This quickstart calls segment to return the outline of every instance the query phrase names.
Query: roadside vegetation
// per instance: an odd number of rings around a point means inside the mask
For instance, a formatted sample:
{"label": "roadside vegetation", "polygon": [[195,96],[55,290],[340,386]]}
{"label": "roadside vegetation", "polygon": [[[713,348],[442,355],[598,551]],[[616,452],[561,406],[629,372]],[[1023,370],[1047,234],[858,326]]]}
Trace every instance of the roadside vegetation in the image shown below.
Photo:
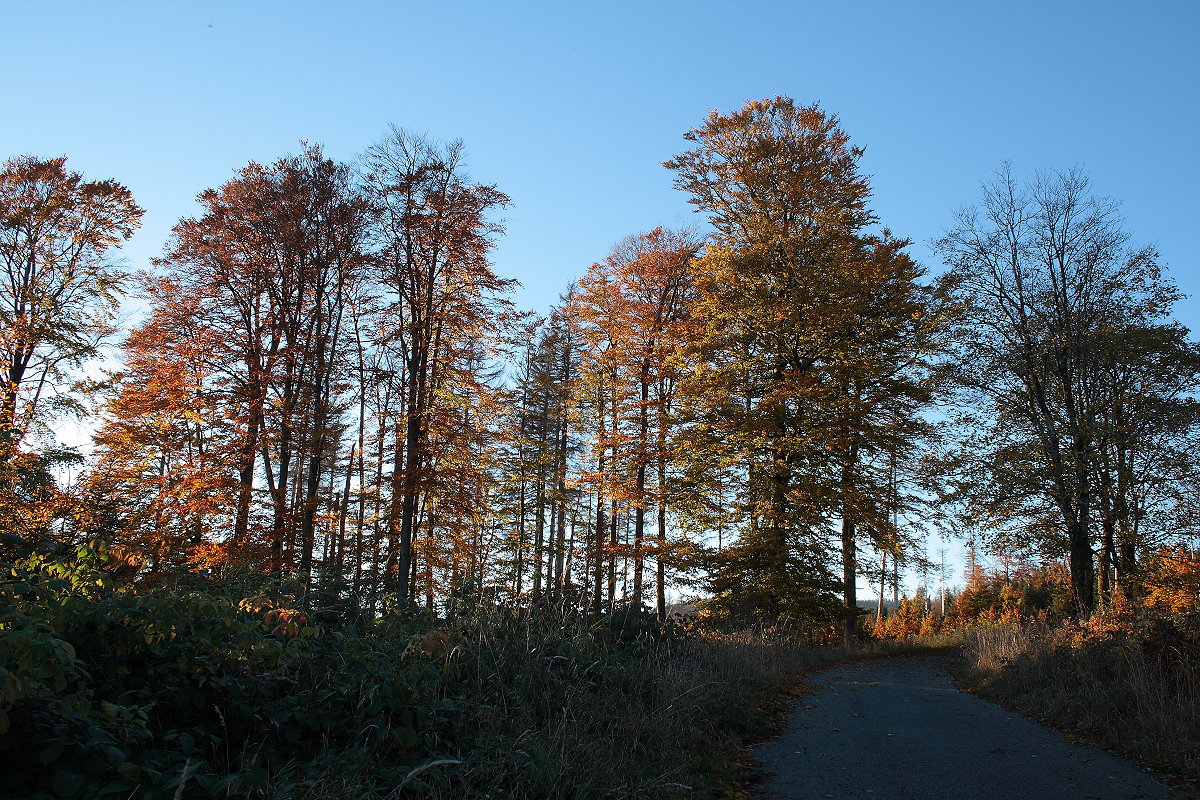
{"label": "roadside vegetation", "polygon": [[903,599],[895,610],[867,622],[866,629],[877,639],[912,642],[953,642],[960,655],[956,672],[964,687],[1059,729],[1080,742],[1118,752],[1164,774],[1192,781],[1200,780],[1200,615],[1192,588],[1180,579],[1180,565],[1186,554],[1177,552],[1148,566],[1133,600],[1120,591],[1106,606],[1082,622],[1068,613],[1070,592],[1067,570],[1062,565],[991,575],[976,567],[963,591],[947,594],[944,614],[938,600],[923,595]]}
{"label": "roadside vegetation", "polygon": [[776,627],[722,633],[702,630],[693,620],[660,624],[651,614],[621,610],[592,619],[567,604],[461,606],[443,619],[420,613],[372,618],[316,594],[301,602],[276,583],[254,574],[220,582],[184,575],[174,584],[139,593],[119,583],[120,564],[105,548],[83,545],[70,552],[30,554],[7,566],[0,592],[0,750],[0,796],[12,798],[341,797],[521,798],[708,797],[737,787],[741,743],[768,730],[768,717],[800,672],[844,656],[842,650]]}
{"label": "roadside vegetation", "polygon": [[1137,619],[1102,612],[1083,626],[1067,620],[1058,624],[1008,624],[974,628],[966,633],[963,651],[964,672],[968,686],[1023,713],[1061,729],[1085,743],[1118,752],[1165,773],[1195,781],[1200,779],[1200,624],[1196,616]]}

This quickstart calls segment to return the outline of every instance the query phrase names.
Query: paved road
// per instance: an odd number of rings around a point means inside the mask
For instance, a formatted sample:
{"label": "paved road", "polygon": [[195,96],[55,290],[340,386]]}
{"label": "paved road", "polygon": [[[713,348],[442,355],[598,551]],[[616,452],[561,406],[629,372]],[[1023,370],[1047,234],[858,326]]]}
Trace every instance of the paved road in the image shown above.
{"label": "paved road", "polygon": [[991,800],[1069,800],[1180,797],[1136,766],[1109,753],[1068,743],[1063,735],[955,688],[936,657],[914,657],[858,662],[835,667],[809,679],[815,691],[803,697],[781,737],[758,748],[756,754],[769,776],[759,787],[766,798],[877,798],[881,800]]}

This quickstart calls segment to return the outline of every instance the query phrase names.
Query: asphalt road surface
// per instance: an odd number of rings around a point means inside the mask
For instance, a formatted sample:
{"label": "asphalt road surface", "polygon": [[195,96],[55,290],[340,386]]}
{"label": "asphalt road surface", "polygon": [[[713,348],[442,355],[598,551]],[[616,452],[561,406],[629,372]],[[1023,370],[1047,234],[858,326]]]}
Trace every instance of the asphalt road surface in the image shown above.
{"label": "asphalt road surface", "polygon": [[815,691],[803,697],[780,738],[759,747],[755,753],[769,777],[758,787],[762,798],[876,798],[880,800],[991,800],[1066,800],[1182,797],[1128,761],[1102,751],[1069,743],[1063,734],[955,688],[936,657],[913,657],[848,663],[819,673],[808,681]]}

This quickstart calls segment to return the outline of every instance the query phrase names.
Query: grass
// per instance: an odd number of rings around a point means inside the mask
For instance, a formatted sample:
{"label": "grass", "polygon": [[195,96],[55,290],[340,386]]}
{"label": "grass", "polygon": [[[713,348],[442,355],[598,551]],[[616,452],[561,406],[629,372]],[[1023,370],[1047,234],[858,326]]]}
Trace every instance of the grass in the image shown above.
{"label": "grass", "polygon": [[0,762],[14,766],[0,772],[0,794],[12,797],[127,798],[398,798],[701,798],[736,795],[747,776],[743,747],[772,732],[772,715],[784,708],[805,671],[836,661],[913,648],[912,643],[870,645],[853,650],[821,647],[775,626],[723,633],[687,626],[661,627],[650,614],[625,610],[594,617],[562,604],[484,604],[441,619],[415,612],[376,619],[331,604],[292,609],[284,598],[216,586],[189,591],[96,589],[95,577],[84,573],[73,584],[44,569],[27,571],[0,585]]}
{"label": "grass", "polygon": [[59,568],[24,571],[0,584],[0,759],[0,794],[11,797],[102,798],[356,798],[396,800],[403,798],[700,798],[737,796],[748,777],[743,747],[772,733],[772,716],[785,708],[806,671],[841,660],[928,649],[928,641],[870,643],[852,649],[820,647],[775,626],[723,633],[682,626],[664,628],[646,613],[622,611],[595,617],[542,601],[530,607],[485,604],[442,619],[415,613],[376,618],[332,605],[290,609],[284,597],[246,596],[240,588],[133,592],[101,587],[89,572],[73,582],[55,577]]}
{"label": "grass", "polygon": [[464,745],[413,773],[402,789],[363,794],[363,784],[338,771],[313,785],[309,797],[548,798],[681,798],[740,797],[753,777],[744,748],[776,732],[781,713],[794,702],[804,674],[843,660],[945,649],[949,641],[866,642],[853,649],[820,646],[761,627],[736,632],[682,631],[666,636],[653,633],[654,624],[644,615],[620,614],[597,621],[569,614],[513,615],[492,609],[461,618],[442,630],[447,647],[443,667],[454,676],[447,693],[459,704]]}
{"label": "grass", "polygon": [[335,773],[312,787],[311,797],[349,796],[459,798],[699,798],[732,793],[743,777],[740,746],[769,729],[769,718],[797,676],[817,665],[844,657],[843,651],[816,647],[760,629],[729,634],[682,631],[675,635],[657,635],[644,615],[625,614],[596,621],[570,614],[516,615],[489,609],[455,621],[441,630],[447,648],[439,657],[449,678],[446,693],[459,709],[457,748],[411,777],[401,791],[364,794],[349,775]]}
{"label": "grass", "polygon": [[1195,639],[1173,624],[1163,621],[1151,625],[1107,626],[1101,618],[1086,628],[1071,624],[1005,625],[972,629],[965,634],[963,653],[964,678],[969,688],[1060,729],[1087,743],[1116,751],[1167,774],[1193,781],[1200,779],[1200,662]]}

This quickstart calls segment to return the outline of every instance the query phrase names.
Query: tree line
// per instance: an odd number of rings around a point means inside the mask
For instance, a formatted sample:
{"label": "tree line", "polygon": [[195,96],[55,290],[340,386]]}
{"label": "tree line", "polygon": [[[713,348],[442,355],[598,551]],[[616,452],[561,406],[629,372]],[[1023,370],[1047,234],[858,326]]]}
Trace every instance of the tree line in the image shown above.
{"label": "tree line", "polygon": [[[267,165],[251,163],[220,187],[200,193],[198,214],[179,220],[153,268],[131,273],[109,258],[143,216],[128,190],[116,181],[87,181],[61,159],[10,158],[0,175],[0,345],[5,377],[0,424],[5,542],[109,540],[146,586],[197,571],[224,576],[260,571],[370,612],[494,601],[562,601],[599,614],[618,606],[650,607],[667,616],[667,586],[703,586],[714,614],[743,618],[790,616],[856,631],[858,577],[880,581],[921,560],[920,535],[932,525],[982,538],[1001,550],[1067,560],[1073,606],[1083,616],[1116,594],[1138,595],[1141,564],[1195,529],[1195,389],[1200,383],[1200,352],[1172,313],[1181,296],[1151,249],[1132,245],[1112,201],[1093,193],[1082,171],[1044,172],[1023,183],[1004,166],[935,245],[946,269],[931,277],[872,210],[861,154],[833,114],[780,97],[709,115],[665,166],[706,223],[693,231],[656,228],[628,236],[582,274],[545,316],[519,311],[489,259],[509,197],[465,173],[463,147],[395,128],[352,163],[338,163],[314,145]],[[86,398],[99,398],[93,456],[65,483],[62,468],[81,457],[53,445],[52,428],[64,414],[86,414]],[[119,373],[82,372],[114,334],[119,298],[132,291],[148,311],[122,342]]]}

